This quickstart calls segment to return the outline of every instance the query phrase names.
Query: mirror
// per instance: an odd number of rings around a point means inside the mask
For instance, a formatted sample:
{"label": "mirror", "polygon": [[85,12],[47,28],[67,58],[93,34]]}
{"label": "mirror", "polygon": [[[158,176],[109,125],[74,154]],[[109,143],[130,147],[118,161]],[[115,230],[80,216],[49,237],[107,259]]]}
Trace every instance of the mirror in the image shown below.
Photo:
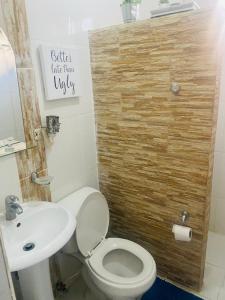
{"label": "mirror", "polygon": [[6,36],[0,27],[0,156],[2,156],[17,152],[26,149],[25,137],[24,132],[23,121],[20,98],[17,76],[15,57],[11,46]]}

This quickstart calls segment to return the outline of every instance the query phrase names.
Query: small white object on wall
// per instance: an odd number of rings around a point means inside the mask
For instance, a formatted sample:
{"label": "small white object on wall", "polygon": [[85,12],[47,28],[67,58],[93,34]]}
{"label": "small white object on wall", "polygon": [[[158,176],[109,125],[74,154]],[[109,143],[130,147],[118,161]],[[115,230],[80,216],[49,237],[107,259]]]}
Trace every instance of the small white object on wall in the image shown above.
{"label": "small white object on wall", "polygon": [[76,49],[68,48],[58,48],[49,46],[41,45],[39,51],[40,49],[40,55],[44,88],[47,101],[53,100],[75,97],[80,97],[79,77],[78,66],[78,54]]}

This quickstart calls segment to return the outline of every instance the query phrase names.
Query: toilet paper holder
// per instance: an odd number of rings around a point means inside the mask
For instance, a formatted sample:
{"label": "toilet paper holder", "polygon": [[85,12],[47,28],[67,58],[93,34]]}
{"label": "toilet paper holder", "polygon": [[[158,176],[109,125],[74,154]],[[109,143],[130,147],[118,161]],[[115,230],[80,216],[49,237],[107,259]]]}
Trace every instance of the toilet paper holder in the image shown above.
{"label": "toilet paper holder", "polygon": [[189,219],[190,217],[190,216],[189,212],[184,210],[185,211],[182,211],[180,216],[182,225],[185,225]]}

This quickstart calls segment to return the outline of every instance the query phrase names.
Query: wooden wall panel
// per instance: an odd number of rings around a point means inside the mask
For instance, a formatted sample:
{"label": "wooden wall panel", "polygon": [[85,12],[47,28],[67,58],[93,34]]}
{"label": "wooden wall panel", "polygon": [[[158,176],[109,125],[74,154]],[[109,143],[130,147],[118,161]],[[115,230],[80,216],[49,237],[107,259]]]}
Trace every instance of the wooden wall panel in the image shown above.
{"label": "wooden wall panel", "polygon": [[[156,259],[159,273],[163,276],[197,290],[201,288],[203,279],[207,236],[214,139],[217,106],[218,62],[221,22],[217,11],[200,11],[176,15],[98,30],[90,33],[91,60],[96,114],[100,187],[110,204],[113,233],[134,240],[148,249]],[[179,223],[180,212],[185,209],[189,211],[191,217],[188,223],[193,229],[193,240],[189,243],[175,242],[171,231],[173,223]],[[182,86],[179,95],[174,95],[170,90],[170,85],[174,80]]]}

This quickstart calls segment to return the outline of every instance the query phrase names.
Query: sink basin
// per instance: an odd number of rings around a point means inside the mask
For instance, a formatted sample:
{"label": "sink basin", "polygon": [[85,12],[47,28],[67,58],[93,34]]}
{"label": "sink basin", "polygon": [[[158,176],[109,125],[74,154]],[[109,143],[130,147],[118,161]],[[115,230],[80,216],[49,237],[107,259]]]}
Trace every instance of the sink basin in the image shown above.
{"label": "sink basin", "polygon": [[22,205],[23,213],[16,218],[18,219],[11,221],[6,221],[2,216],[1,223],[2,231],[5,248],[9,264],[10,272],[18,271],[32,266],[48,258],[54,254],[66,244],[71,237],[75,229],[76,224],[74,216],[71,213],[55,203],[43,202],[29,202]]}

